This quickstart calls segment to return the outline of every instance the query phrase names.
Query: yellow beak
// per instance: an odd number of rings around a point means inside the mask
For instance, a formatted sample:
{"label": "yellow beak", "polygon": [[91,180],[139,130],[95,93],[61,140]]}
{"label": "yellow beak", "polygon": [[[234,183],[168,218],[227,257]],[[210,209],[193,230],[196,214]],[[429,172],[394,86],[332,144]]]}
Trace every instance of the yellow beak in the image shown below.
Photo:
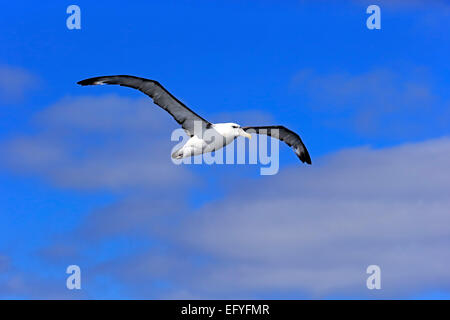
{"label": "yellow beak", "polygon": [[249,139],[253,138],[252,137],[252,135],[248,133],[243,130],[240,131],[242,131],[241,135]]}

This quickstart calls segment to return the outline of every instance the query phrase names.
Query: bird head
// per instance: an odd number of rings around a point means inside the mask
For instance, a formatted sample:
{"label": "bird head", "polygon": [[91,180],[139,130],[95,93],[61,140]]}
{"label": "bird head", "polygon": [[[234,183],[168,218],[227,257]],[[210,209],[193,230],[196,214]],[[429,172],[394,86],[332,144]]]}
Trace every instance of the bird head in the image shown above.
{"label": "bird head", "polygon": [[251,139],[252,136],[244,130],[241,127],[241,126],[235,123],[229,123],[236,137],[238,136],[242,136],[247,138],[250,139]]}

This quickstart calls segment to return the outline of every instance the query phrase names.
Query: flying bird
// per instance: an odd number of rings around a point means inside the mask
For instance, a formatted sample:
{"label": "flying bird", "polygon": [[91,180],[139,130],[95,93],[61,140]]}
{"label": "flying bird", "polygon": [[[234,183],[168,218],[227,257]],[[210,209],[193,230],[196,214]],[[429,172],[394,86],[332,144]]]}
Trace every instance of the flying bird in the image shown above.
{"label": "flying bird", "polygon": [[264,134],[278,139],[284,142],[293,149],[300,160],[304,163],[311,164],[311,159],[309,154],[299,135],[285,127],[280,125],[272,126],[250,126],[242,127],[235,123],[211,123],[200,116],[181,102],[162,86],[159,82],[143,78],[126,75],[116,75],[112,76],[103,76],[86,79],[78,82],[78,84],[83,86],[92,85],[102,85],[107,84],[124,86],[136,89],[144,93],[153,99],[154,103],[169,113],[182,127],[190,137],[186,144],[172,154],[172,158],[179,159],[214,151],[222,148],[230,143],[239,136],[251,138],[251,133]]}

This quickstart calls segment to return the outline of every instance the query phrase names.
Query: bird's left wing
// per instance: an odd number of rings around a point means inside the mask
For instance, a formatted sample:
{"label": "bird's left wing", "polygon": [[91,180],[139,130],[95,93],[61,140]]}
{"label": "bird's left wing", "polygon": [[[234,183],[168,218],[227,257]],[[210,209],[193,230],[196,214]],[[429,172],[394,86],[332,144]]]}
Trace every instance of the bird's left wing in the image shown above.
{"label": "bird's left wing", "polygon": [[246,132],[250,133],[254,132],[258,134],[264,134],[278,139],[284,142],[288,145],[293,149],[300,160],[305,163],[311,164],[311,159],[309,154],[299,135],[294,132],[283,126],[250,126],[246,127],[241,128]]}
{"label": "bird's left wing", "polygon": [[203,132],[205,129],[211,127],[211,123],[199,116],[175,97],[158,82],[153,80],[126,75],[115,75],[113,76],[103,76],[86,79],[77,83],[83,86],[90,85],[113,84],[129,87],[139,90],[152,98],[154,103],[162,108],[172,115],[175,120],[185,129],[190,136],[194,136],[194,128],[198,130],[194,123],[198,122],[198,129]]}

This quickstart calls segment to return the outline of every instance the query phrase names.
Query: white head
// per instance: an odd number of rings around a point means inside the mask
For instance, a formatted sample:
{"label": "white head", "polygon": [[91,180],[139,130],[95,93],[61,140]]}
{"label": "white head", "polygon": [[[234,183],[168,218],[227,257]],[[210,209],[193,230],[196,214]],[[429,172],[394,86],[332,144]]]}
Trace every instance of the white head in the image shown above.
{"label": "white head", "polygon": [[233,135],[236,137],[241,136],[251,139],[252,136],[241,128],[241,126],[235,123],[226,123],[223,125],[225,125],[229,128],[227,128],[231,133]]}
{"label": "white head", "polygon": [[235,123],[217,123],[213,125],[214,127],[221,135],[229,137],[234,137],[242,136],[251,139],[251,134],[248,133],[243,130],[240,125],[239,125]]}

